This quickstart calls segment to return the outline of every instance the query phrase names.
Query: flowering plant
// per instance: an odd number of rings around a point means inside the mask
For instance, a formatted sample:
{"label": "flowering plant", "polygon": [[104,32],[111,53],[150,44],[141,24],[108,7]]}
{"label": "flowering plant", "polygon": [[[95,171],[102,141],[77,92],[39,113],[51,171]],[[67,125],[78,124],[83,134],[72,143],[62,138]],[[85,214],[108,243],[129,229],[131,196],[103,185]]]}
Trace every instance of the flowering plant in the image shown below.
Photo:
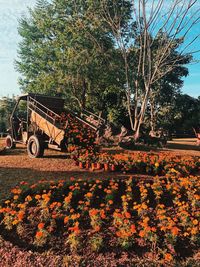
{"label": "flowering plant", "polygon": [[199,176],[173,177],[167,175],[163,177],[155,176],[151,181],[137,180],[131,177],[124,179],[85,180],[72,178],[70,182],[62,180],[57,182],[51,181],[42,181],[33,185],[23,183],[12,190],[12,195],[0,208],[0,228],[4,238],[10,238],[14,232],[20,242],[26,242],[30,247],[47,246],[53,248],[55,243],[59,244],[60,251],[77,251],[86,248],[98,251],[110,244],[113,250],[123,250],[129,248],[130,253],[137,253],[139,247],[144,251],[157,253],[161,261],[171,261],[178,255],[183,256],[185,252],[184,247],[186,243],[187,254],[191,256],[198,247],[200,224],[199,204],[200,198],[198,192],[200,181]]}

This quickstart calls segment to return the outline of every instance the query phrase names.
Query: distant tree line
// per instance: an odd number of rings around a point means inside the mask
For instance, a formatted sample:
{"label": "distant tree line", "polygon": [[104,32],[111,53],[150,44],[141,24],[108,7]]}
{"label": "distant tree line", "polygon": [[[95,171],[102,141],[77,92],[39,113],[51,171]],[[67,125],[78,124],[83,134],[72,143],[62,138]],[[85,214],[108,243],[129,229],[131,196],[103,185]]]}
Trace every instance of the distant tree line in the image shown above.
{"label": "distant tree line", "polygon": [[9,126],[9,120],[10,116],[15,104],[15,100],[13,96],[12,98],[7,97],[3,97],[1,98],[0,99],[0,133],[5,133],[7,130]]}
{"label": "distant tree line", "polygon": [[[193,127],[197,129],[199,128],[200,116],[200,95],[197,99],[186,94],[179,93],[176,97],[173,102],[168,104],[169,105],[161,106],[157,109],[156,117],[156,121],[157,127],[160,127],[169,131],[169,134],[176,134],[181,135],[185,133],[188,134],[192,134],[193,130],[192,129]],[[16,103],[15,98],[4,97],[0,99],[0,133],[5,133],[9,127],[9,119],[15,104]],[[114,117],[108,119],[116,124],[126,124],[127,121],[127,128],[129,122],[126,114]],[[150,106],[147,111],[146,117],[144,123],[144,129],[150,129]],[[23,115],[24,113],[24,107],[19,107],[18,113],[20,110]],[[116,110],[117,115],[118,110]]]}

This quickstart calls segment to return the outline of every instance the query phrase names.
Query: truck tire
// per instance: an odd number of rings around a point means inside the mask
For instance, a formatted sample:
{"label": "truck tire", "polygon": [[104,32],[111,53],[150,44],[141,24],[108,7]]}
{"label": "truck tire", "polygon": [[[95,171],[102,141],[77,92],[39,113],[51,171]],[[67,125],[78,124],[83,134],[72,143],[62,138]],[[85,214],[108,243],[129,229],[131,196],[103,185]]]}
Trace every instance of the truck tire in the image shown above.
{"label": "truck tire", "polygon": [[11,135],[8,135],[6,138],[5,144],[6,142],[6,148],[8,149],[12,149],[16,147],[16,146]]}
{"label": "truck tire", "polygon": [[36,135],[32,135],[29,139],[27,145],[27,151],[30,158],[38,158],[43,156],[44,152],[44,142],[41,136]]}

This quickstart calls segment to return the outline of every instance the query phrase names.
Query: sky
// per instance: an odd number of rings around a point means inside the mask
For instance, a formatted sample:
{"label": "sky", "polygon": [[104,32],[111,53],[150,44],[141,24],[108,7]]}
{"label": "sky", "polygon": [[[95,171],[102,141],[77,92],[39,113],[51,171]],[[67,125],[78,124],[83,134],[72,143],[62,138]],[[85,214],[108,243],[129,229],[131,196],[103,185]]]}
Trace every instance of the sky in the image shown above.
{"label": "sky", "polygon": [[[28,14],[28,7],[34,7],[36,0],[0,0],[0,97],[5,96],[19,95],[20,93],[18,82],[19,73],[15,70],[14,65],[14,60],[17,59],[17,54],[18,44],[20,40],[17,29],[19,20],[22,15]],[[189,66],[189,76],[184,79],[184,85],[182,89],[183,93],[189,94],[194,97],[200,96],[200,62],[199,63],[193,64]],[[200,29],[196,26],[195,32],[200,34]],[[197,50],[200,46],[200,41],[196,42]],[[197,56],[200,60],[200,54]]]}

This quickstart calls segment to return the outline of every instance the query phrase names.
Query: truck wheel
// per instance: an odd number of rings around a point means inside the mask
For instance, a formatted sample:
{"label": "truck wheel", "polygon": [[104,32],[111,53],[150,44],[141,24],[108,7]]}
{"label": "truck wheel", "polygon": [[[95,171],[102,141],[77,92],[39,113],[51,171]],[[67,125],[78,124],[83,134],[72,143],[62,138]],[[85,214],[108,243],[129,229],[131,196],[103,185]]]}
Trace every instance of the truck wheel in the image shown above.
{"label": "truck wheel", "polygon": [[6,138],[5,144],[6,142],[6,148],[8,149],[12,149],[16,147],[16,146],[11,135],[8,135]]}
{"label": "truck wheel", "polygon": [[27,145],[27,151],[30,158],[35,158],[42,157],[44,153],[44,143],[41,137],[36,135],[32,135],[29,139]]}

